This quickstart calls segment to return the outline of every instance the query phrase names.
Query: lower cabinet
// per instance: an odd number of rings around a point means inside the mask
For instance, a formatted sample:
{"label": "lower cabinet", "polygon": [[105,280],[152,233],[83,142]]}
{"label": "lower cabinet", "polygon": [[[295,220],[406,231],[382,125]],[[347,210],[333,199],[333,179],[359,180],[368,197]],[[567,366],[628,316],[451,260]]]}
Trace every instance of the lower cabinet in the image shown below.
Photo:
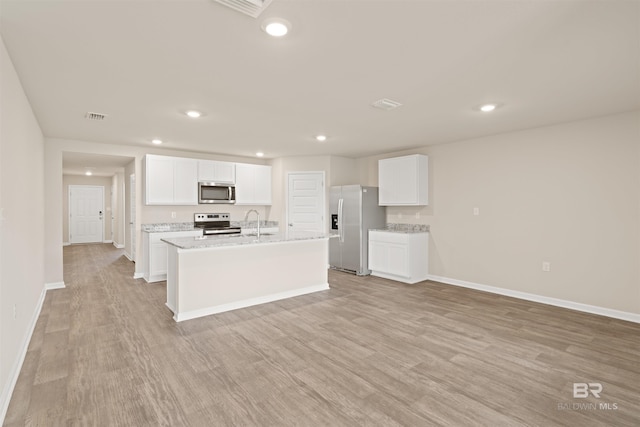
{"label": "lower cabinet", "polygon": [[142,245],[143,257],[143,278],[148,282],[156,282],[166,280],[167,274],[167,244],[160,240],[164,238],[193,237],[202,236],[202,230],[193,230],[189,231],[159,232],[144,232]]}
{"label": "lower cabinet", "polygon": [[372,275],[408,283],[416,283],[427,279],[428,273],[428,241],[429,233],[424,232],[414,233],[409,233],[385,231],[369,231],[369,269],[372,270]]}

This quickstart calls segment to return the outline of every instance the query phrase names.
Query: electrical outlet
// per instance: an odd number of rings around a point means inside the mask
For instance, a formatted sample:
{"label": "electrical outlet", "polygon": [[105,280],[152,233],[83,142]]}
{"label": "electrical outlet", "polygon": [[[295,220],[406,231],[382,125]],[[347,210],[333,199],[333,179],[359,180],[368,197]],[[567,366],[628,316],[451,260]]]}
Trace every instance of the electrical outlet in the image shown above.
{"label": "electrical outlet", "polygon": [[479,209],[478,207],[474,207],[473,210],[473,214],[474,216],[478,216],[479,214]]}
{"label": "electrical outlet", "polygon": [[415,213],[415,218],[418,219],[420,218],[420,213],[418,212]]}
{"label": "electrical outlet", "polygon": [[549,272],[550,270],[551,265],[550,262],[546,262],[546,261],[542,263],[542,270],[545,272]]}
{"label": "electrical outlet", "polygon": [[171,218],[175,219],[177,216],[176,212],[171,212]]}
{"label": "electrical outlet", "polygon": [[17,317],[17,304],[14,304],[13,307],[13,319],[16,319]]}

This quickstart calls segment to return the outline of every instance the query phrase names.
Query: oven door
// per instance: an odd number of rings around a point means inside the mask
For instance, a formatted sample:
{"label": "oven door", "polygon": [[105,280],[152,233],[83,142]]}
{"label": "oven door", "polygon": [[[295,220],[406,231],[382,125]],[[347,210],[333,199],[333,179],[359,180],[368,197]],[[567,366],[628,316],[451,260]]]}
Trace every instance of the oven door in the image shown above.
{"label": "oven door", "polygon": [[231,204],[235,203],[235,186],[226,184],[219,184],[211,182],[198,182],[198,199],[199,204]]}
{"label": "oven door", "polygon": [[203,235],[208,236],[224,236],[241,235],[241,228],[230,227],[228,228],[205,228],[203,231]]}

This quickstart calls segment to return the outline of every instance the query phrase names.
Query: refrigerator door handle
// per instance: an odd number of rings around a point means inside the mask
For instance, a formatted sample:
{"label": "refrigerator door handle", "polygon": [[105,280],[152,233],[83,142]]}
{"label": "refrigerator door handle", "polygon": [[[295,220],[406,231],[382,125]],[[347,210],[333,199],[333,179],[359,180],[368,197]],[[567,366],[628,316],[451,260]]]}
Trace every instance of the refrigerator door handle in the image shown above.
{"label": "refrigerator door handle", "polygon": [[341,197],[338,201],[338,222],[339,236],[340,242],[344,243],[344,239],[343,218],[343,201],[344,201]]}

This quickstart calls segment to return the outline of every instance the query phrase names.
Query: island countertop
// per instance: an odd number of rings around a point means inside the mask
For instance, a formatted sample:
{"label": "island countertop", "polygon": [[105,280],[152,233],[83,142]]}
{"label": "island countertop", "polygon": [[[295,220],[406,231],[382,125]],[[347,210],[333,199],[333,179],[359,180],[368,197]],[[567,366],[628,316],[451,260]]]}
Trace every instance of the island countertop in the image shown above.
{"label": "island countertop", "polygon": [[165,238],[161,240],[180,249],[202,249],[228,246],[249,245],[253,245],[304,240],[324,239],[336,236],[324,233],[305,231],[284,231],[286,232],[270,233],[261,234],[259,238],[254,234],[246,235],[206,236],[173,238]]}

